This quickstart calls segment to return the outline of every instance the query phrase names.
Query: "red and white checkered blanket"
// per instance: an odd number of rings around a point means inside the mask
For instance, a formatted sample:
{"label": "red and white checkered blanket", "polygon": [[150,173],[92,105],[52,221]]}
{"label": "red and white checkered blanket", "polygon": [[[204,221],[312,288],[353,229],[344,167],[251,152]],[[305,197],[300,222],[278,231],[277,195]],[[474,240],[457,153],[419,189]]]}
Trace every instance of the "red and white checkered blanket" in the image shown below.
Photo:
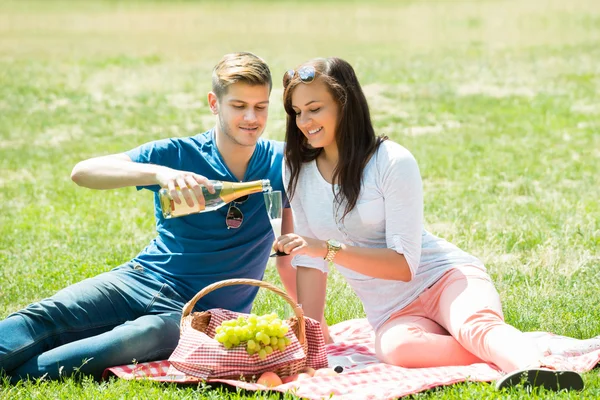
{"label": "red and white checkered blanket", "polygon": [[[322,376],[288,383],[269,389],[284,392],[292,390],[299,397],[310,399],[328,398],[350,400],[379,399],[391,399],[417,393],[435,387],[466,381],[477,381],[486,382],[498,379],[502,374],[492,365],[482,363],[468,366],[425,368],[403,368],[382,363],[377,360],[373,349],[374,333],[365,319],[357,319],[343,322],[330,327],[330,332],[335,343],[327,346],[328,360],[331,367],[342,365],[345,371],[336,376]],[[579,372],[589,371],[600,362],[600,337],[593,340],[576,341],[542,332],[531,332],[527,335],[550,340],[555,354],[565,356],[574,369]],[[200,382],[199,378],[187,376],[170,366],[169,362],[165,360],[134,365],[119,366],[107,369],[104,375],[106,378],[112,374],[125,379],[148,379],[165,382],[193,383]],[[215,379],[207,382],[219,382],[249,390],[267,390],[263,385],[235,380]]]}

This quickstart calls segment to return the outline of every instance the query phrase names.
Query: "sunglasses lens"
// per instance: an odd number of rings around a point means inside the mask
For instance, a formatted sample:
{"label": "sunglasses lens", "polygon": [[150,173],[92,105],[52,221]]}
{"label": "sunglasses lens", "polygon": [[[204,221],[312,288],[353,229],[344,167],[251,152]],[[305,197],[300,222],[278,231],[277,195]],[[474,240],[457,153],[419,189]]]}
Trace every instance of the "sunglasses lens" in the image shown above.
{"label": "sunglasses lens", "polygon": [[243,203],[248,200],[248,195],[245,195],[235,200],[235,204],[236,203],[240,204]]}
{"label": "sunglasses lens", "polygon": [[[306,83],[310,83],[314,81],[316,73],[314,66],[305,66],[300,68],[297,72],[300,78],[301,82]],[[283,85],[285,89],[291,81],[296,73],[296,71],[292,69],[286,72],[283,79]]]}
{"label": "sunglasses lens", "polygon": [[285,72],[283,79],[283,84],[284,88],[288,86],[288,85],[292,79],[295,73],[296,72],[292,69]]}
{"label": "sunglasses lens", "polygon": [[301,81],[305,83],[309,83],[313,81],[315,77],[315,71],[314,67],[310,66],[301,67],[298,71]]}
{"label": "sunglasses lens", "polygon": [[240,209],[235,206],[231,205],[229,208],[226,219],[226,224],[228,228],[233,228],[235,229],[240,227],[243,221],[243,215]]}

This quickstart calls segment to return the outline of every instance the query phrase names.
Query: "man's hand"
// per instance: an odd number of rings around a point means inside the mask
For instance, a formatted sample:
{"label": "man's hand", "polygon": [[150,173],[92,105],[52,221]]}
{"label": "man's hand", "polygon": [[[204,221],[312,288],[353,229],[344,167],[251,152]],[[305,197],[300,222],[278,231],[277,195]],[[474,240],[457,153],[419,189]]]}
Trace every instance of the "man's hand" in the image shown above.
{"label": "man's hand", "polygon": [[158,169],[156,176],[156,182],[162,187],[168,189],[172,198],[177,204],[181,204],[177,188],[179,188],[188,206],[192,207],[194,204],[192,197],[192,193],[194,193],[201,207],[205,205],[205,200],[203,194],[201,185],[204,185],[211,194],[216,192],[210,180],[201,175],[190,172],[177,170],[165,167]]}
{"label": "man's hand", "polygon": [[293,233],[280,236],[276,241],[273,247],[274,250],[282,251],[291,255],[305,255],[313,257],[319,257],[324,258],[327,254],[327,245],[325,241],[307,237],[300,236]]}

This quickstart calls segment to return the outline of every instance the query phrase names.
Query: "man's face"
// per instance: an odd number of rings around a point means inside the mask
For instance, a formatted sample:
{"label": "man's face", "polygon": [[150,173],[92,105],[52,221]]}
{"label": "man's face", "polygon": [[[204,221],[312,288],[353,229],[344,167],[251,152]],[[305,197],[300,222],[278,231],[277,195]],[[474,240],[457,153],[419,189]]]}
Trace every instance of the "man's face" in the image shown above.
{"label": "man's face", "polygon": [[223,138],[241,146],[254,146],[265,129],[268,115],[269,95],[269,89],[268,85],[251,85],[239,82],[229,86],[227,92],[220,99],[216,99],[213,93],[209,93],[209,103],[214,112],[218,115],[217,128],[219,134],[222,134]]}

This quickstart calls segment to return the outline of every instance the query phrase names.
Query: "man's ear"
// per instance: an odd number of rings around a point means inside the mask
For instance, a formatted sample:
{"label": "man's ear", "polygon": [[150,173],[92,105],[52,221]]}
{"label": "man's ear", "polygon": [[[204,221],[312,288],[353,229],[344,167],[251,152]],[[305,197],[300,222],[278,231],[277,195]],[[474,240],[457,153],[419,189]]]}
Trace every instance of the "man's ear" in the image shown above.
{"label": "man's ear", "polygon": [[218,108],[218,99],[215,93],[213,92],[209,92],[208,95],[208,103],[212,113],[215,115],[217,115],[219,111]]}

